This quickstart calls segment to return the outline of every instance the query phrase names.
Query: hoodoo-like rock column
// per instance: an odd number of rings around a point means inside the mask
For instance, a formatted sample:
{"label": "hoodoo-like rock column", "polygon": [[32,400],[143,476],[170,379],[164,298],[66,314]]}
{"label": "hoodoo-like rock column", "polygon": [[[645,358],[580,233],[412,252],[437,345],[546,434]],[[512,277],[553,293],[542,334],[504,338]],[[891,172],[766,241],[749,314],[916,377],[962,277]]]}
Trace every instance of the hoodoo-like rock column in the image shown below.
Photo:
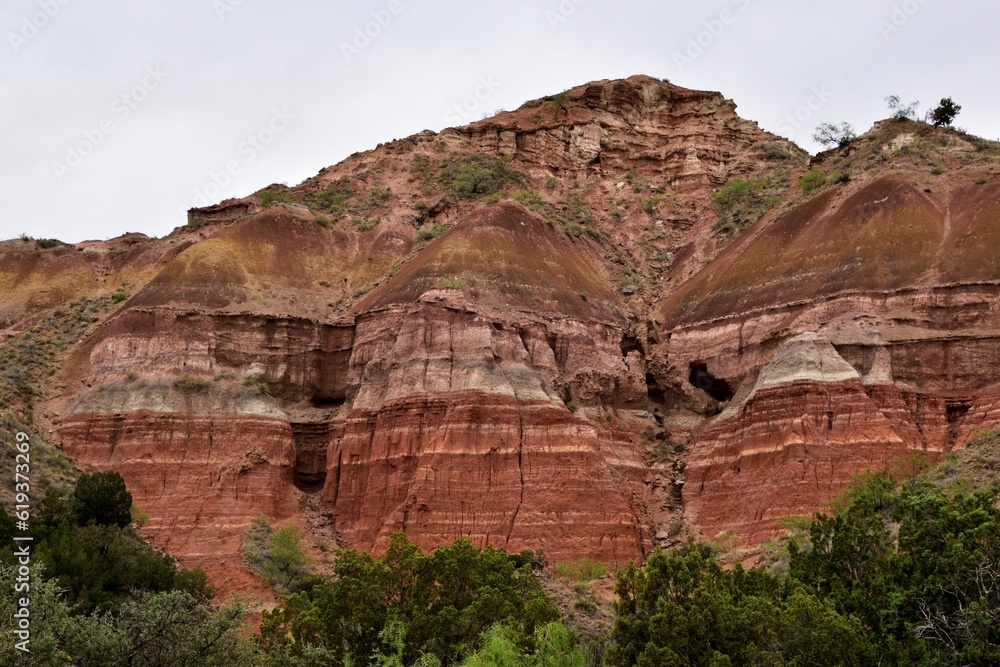
{"label": "hoodoo-like rock column", "polygon": [[[374,313],[359,320],[353,377],[360,378],[358,392],[340,438],[331,447],[328,458],[332,465],[323,498],[333,506],[339,532],[359,548],[383,550],[394,532],[405,532],[418,544],[430,549],[462,536],[511,550],[544,548],[551,558],[562,560],[585,554],[620,565],[643,554],[645,528],[629,500],[629,482],[615,467],[639,469],[641,462],[588,420],[571,412],[557,393],[555,383],[559,370],[553,349],[526,330],[491,322],[478,314],[445,301]],[[601,359],[622,359],[617,350],[600,350],[600,341],[592,339],[590,347],[574,346],[574,354],[589,350],[598,362],[589,365],[596,373]]]}
{"label": "hoodoo-like rock column", "polygon": [[422,255],[359,304],[343,429],[331,442],[324,500],[332,505],[338,529],[350,544],[367,549],[383,550],[393,532],[404,530],[418,545],[431,548],[463,536],[511,550],[543,548],[554,561],[592,556],[618,565],[643,555],[653,533],[643,501],[645,471],[638,434],[643,428],[629,410],[645,406],[644,366],[639,355],[622,350],[627,323],[603,272],[592,260],[593,245],[575,243],[517,204],[501,204],[479,210],[424,250]]}

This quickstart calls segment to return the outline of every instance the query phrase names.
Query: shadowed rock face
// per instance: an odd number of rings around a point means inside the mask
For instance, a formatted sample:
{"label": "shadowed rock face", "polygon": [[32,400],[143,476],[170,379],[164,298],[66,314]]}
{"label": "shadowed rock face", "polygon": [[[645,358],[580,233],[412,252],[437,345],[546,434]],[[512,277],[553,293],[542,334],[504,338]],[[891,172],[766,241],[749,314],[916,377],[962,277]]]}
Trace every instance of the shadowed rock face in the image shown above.
{"label": "shadowed rock face", "polygon": [[[1000,419],[1000,186],[996,181],[1000,146],[920,124],[883,123],[845,149],[813,157],[736,115],[732,101],[642,76],[588,84],[460,128],[423,133],[356,154],[295,187],[269,186],[282,203],[265,207],[262,193],[189,212],[189,224],[161,240],[138,235],[57,247],[16,240],[0,244],[0,341],[22,336],[50,309],[78,296],[119,295],[83,341],[66,352],[37,414],[80,468],[121,470],[138,505],[151,515],[142,532],[190,566],[203,566],[221,591],[255,585],[240,563],[241,537],[258,515],[298,525],[322,562],[321,544],[383,550],[396,530],[428,549],[461,536],[511,549],[544,548],[552,562],[589,556],[619,565],[673,539],[670,529],[682,517],[693,536],[736,535],[750,551],[776,533],[780,516],[811,512],[845,487],[854,473],[912,452],[937,457]],[[721,214],[709,200],[712,192],[737,178],[759,179],[776,198],[773,208],[733,241],[712,231]],[[497,163],[517,172],[503,195],[520,200],[485,205],[485,193],[456,188],[453,175],[465,166]],[[807,197],[795,187],[796,178],[814,166],[851,175]],[[932,181],[927,172],[931,157],[948,167]]]}

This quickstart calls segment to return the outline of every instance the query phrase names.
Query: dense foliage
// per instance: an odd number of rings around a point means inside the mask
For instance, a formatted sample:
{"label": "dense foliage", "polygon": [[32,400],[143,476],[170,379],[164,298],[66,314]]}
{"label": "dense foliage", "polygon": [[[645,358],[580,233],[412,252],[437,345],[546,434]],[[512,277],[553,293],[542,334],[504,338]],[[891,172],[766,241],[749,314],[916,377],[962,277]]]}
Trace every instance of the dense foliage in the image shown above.
{"label": "dense foliage", "polygon": [[[123,600],[115,609],[84,615],[66,601],[63,588],[54,581],[36,578],[31,590],[32,616],[30,654],[16,650],[13,624],[8,621],[14,612],[13,601],[0,596],[0,664],[16,667],[69,667],[75,665],[90,667],[110,667],[124,665],[148,667],[235,667],[261,664],[256,649],[242,637],[246,608],[238,603],[214,610],[184,591],[150,592],[138,591]],[[16,571],[0,565],[0,586],[5,590],[12,590]]]}
{"label": "dense foliage", "polygon": [[328,653],[333,664],[370,664],[380,652],[395,650],[386,639],[385,629],[392,627],[403,645],[401,653],[404,664],[411,664],[426,654],[448,665],[475,647],[478,636],[499,622],[507,626],[513,641],[525,649],[532,649],[535,630],[559,618],[558,610],[547,597],[529,565],[518,568],[505,552],[489,547],[480,551],[464,538],[426,555],[401,535],[394,536],[384,558],[349,550],[338,554],[334,577],[288,599],[282,608],[266,614],[261,634],[266,646],[298,655],[306,647],[316,647]]}
{"label": "dense foliage", "polygon": [[944,126],[951,126],[954,120],[960,112],[962,107],[958,105],[950,98],[943,98],[938,106],[929,112],[929,119],[932,124],[937,127]]}
{"label": "dense foliage", "polygon": [[[82,475],[72,493],[51,489],[39,503],[32,529],[33,544],[31,561],[63,591],[62,600],[70,606],[73,614],[86,614],[113,609],[140,591],[156,592],[183,591],[197,600],[206,600],[211,597],[203,571],[181,569],[172,557],[151,548],[135,531],[128,527],[131,499],[118,472]],[[0,508],[0,564],[11,566],[16,564],[13,537],[15,533],[14,521]]]}
{"label": "dense foliage", "polygon": [[1000,487],[986,491],[946,490],[919,477],[903,484],[887,473],[877,473],[846,494],[839,510],[829,515],[820,513],[810,522],[806,547],[790,541],[788,574],[779,576],[763,569],[721,568],[710,545],[689,545],[676,551],[655,553],[642,569],[632,565],[620,572],[610,665],[1000,665],[1000,511],[996,508]]}
{"label": "dense foliage", "polygon": [[126,488],[125,481],[117,471],[108,471],[107,472],[82,475],[77,482],[73,495],[73,506],[78,524],[85,526],[91,524],[102,526],[115,526],[126,528],[131,522],[132,497]]}

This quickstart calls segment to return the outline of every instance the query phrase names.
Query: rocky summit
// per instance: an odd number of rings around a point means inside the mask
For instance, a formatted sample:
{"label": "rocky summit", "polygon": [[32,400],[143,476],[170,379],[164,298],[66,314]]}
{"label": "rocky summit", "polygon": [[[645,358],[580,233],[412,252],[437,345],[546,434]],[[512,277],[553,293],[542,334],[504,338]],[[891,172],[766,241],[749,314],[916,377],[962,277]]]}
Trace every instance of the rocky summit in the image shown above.
{"label": "rocky summit", "polygon": [[465,537],[512,551],[543,548],[551,563],[589,556],[618,567],[688,537],[723,540],[751,561],[763,542],[781,533],[781,517],[812,513],[868,468],[885,468],[914,453],[937,459],[1000,420],[1000,144],[914,121],[884,120],[849,145],[815,156],[739,117],[732,100],[640,76],[590,83],[463,127],[426,131],[352,156],[294,187],[274,185],[244,198],[190,211],[186,223],[159,240],[139,234],[72,245],[25,238],[0,243],[0,319],[4,341],[28,340],[84,300],[104,299],[105,308],[88,310],[81,336],[63,341],[54,329],[50,372],[33,395],[31,417],[80,470],[118,470],[146,515],[141,532],[188,567],[202,567],[220,590],[254,586],[239,552],[243,537],[258,516],[297,525],[317,557],[340,545],[383,552],[397,531],[428,549]]}

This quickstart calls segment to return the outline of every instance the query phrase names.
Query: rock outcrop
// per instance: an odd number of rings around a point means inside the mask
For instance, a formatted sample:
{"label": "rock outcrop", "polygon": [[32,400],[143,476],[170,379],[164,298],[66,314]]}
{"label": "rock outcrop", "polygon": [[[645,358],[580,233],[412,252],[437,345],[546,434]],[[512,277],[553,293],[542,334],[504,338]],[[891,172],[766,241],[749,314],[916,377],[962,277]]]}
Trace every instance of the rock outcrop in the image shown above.
{"label": "rock outcrop", "polygon": [[[917,123],[885,122],[847,147],[814,157],[736,115],[732,100],[639,76],[587,84],[460,128],[423,132],[352,156],[294,187],[273,185],[248,197],[190,211],[187,223],[162,240],[137,234],[72,246],[17,240],[0,244],[0,340],[18,339],[52,309],[81,296],[104,295],[113,312],[94,315],[95,333],[65,352],[36,417],[81,469],[119,469],[149,519],[142,532],[188,565],[203,566],[220,591],[252,585],[238,552],[243,533],[259,515],[299,525],[315,553],[343,545],[379,551],[400,529],[428,549],[463,536],[509,549],[544,548],[551,562],[590,556],[619,565],[684,536],[736,535],[749,552],[778,531],[780,516],[811,512],[845,487],[854,473],[915,453],[934,459],[1000,421],[1000,184],[1000,145]],[[736,224],[722,225],[711,194],[739,178],[752,198]],[[811,167],[838,176],[808,195],[794,184]]]}
{"label": "rock outcrop", "polygon": [[[997,219],[999,190],[986,186],[959,187],[939,193],[919,191],[897,176],[888,176],[818,196],[730,246],[701,275],[684,285],[662,305],[670,369],[665,380],[711,411],[712,397],[687,381],[690,367],[704,367],[715,383],[753,388],[747,396],[723,401],[725,410],[695,435],[684,494],[687,516],[706,536],[729,531],[753,545],[774,534],[781,515],[807,513],[847,485],[853,473],[869,468],[885,468],[894,458],[918,452],[932,459],[968,441],[979,428],[996,423],[1000,344],[1000,266],[979,243],[989,243],[997,229],[985,221]],[[845,377],[785,381],[779,367],[791,358],[803,362],[801,333],[821,332],[827,368],[840,368]],[[740,511],[746,499],[751,498],[752,512]]]}
{"label": "rock outcrop", "polygon": [[[481,545],[492,543],[513,550],[541,548],[559,561],[584,552],[619,565],[644,555],[649,522],[632,503],[641,490],[643,463],[629,442],[629,420],[613,413],[644,402],[643,370],[622,357],[621,342],[627,324],[601,270],[573,242],[518,205],[505,204],[478,212],[426,249],[420,259],[359,303],[356,339],[349,372],[351,397],[342,434],[329,451],[331,480],[323,495],[333,506],[338,528],[351,544],[382,550],[393,532],[404,531],[421,546],[434,547],[465,534]],[[573,413],[568,405],[591,414],[610,415],[603,425]]]}
{"label": "rock outcrop", "polygon": [[[748,395],[728,406],[697,438],[696,446],[688,460],[684,490],[685,508],[693,524],[714,538],[723,533],[738,536],[752,546],[776,534],[781,517],[808,514],[846,487],[854,474],[870,468],[885,469],[895,459],[917,449],[918,443],[905,441],[895,432],[893,420],[882,411],[900,407],[883,396],[868,396],[858,371],[839,355],[831,342],[814,334],[803,334],[784,343],[771,363],[763,368]],[[897,423],[908,424],[893,413]]]}

